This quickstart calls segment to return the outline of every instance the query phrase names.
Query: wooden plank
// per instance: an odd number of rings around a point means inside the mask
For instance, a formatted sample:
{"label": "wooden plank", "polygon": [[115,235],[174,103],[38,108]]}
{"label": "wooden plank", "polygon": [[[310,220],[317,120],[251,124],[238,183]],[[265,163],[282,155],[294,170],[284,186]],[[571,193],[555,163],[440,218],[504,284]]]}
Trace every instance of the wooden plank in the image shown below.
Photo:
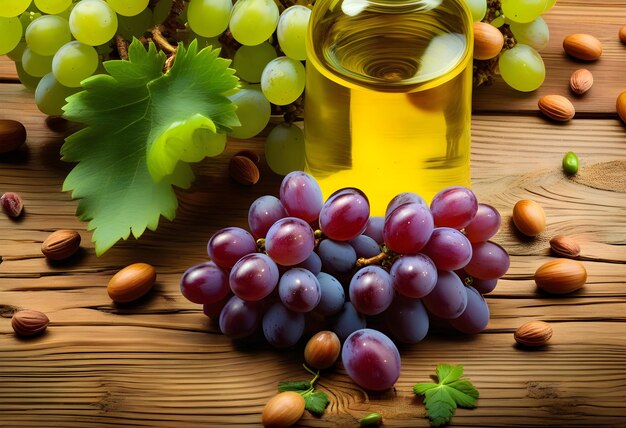
{"label": "wooden plank", "polygon": [[[62,136],[47,129],[43,117],[32,104],[32,96],[17,85],[0,85],[0,118],[20,119],[29,131],[28,143],[16,154],[0,156],[0,192],[15,190],[25,198],[26,216],[17,222],[0,215],[0,386],[0,426],[40,426],[43,419],[47,427],[101,427],[113,425],[144,427],[178,427],[259,425],[260,412],[279,380],[304,378],[300,346],[290,352],[270,350],[258,337],[238,345],[221,335],[216,324],[201,313],[200,307],[185,300],[177,289],[180,276],[188,266],[206,260],[207,237],[223,226],[246,226],[247,207],[257,196],[277,193],[280,178],[263,167],[260,183],[248,189],[231,182],[226,173],[229,156],[245,147],[263,154],[262,141],[231,142],[225,154],[197,165],[198,179],[191,189],[180,193],[181,205],[175,222],[162,221],[159,230],[119,245],[101,257],[95,257],[86,226],[74,217],[76,202],[59,190],[71,166],[58,160]],[[453,423],[459,426],[621,426],[626,412],[626,343],[621,340],[626,312],[626,211],[626,160],[624,127],[615,119],[580,119],[560,126],[536,117],[478,116],[473,118],[472,169],[474,188],[481,201],[495,205],[503,215],[503,228],[496,239],[512,253],[512,267],[493,293],[487,296],[493,318],[485,334],[469,337],[438,330],[417,346],[402,346],[403,370],[395,389],[384,393],[366,393],[355,386],[340,365],[323,376],[319,387],[330,395],[331,403],[323,418],[304,415],[302,427],[355,426],[358,418],[373,410],[383,413],[386,426],[428,426],[422,403],[411,394],[412,383],[426,381],[438,362],[461,363],[482,394],[477,410],[458,410]],[[547,241],[558,232],[574,236],[582,245],[581,257],[590,275],[585,288],[570,296],[555,297],[538,293],[531,276],[540,264],[550,259]],[[106,282],[117,269],[136,260],[155,264],[159,276],[155,288],[147,297],[132,305],[114,305],[106,294]],[[510,214],[514,201],[532,197],[544,206],[548,219],[547,231],[532,241],[518,235],[511,225]],[[80,255],[64,263],[48,264],[39,251],[42,240],[56,228],[78,229],[84,239]],[[540,318],[552,323],[555,331],[551,345],[536,352],[515,347],[512,333],[523,321]],[[46,311],[52,321],[46,334],[32,340],[17,340],[10,327],[10,315],[21,307]],[[559,163],[567,150],[575,150],[581,159],[582,170],[575,179],[564,176]]]}

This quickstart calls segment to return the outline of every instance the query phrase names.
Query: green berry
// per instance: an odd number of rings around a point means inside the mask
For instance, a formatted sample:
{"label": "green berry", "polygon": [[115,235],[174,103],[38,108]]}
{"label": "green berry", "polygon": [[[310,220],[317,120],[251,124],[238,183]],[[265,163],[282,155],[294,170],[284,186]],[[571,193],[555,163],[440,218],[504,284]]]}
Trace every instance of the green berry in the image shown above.
{"label": "green berry", "polygon": [[570,175],[574,175],[577,173],[579,166],[579,161],[578,157],[575,153],[570,151],[564,157],[562,163],[563,169],[566,174]]}
{"label": "green berry", "polygon": [[359,427],[367,427],[378,426],[382,424],[382,415],[378,413],[371,413],[363,417],[359,422]]}

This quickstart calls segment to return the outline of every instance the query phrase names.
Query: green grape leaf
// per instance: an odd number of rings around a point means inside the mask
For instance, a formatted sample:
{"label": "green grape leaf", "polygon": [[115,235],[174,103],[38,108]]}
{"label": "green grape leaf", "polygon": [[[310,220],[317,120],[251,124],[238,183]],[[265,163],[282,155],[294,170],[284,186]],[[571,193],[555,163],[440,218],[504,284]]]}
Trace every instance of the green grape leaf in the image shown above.
{"label": "green grape leaf", "polygon": [[92,231],[97,255],[101,255],[118,241],[133,236],[138,239],[146,229],[155,230],[161,216],[173,221],[178,203],[173,187],[188,188],[194,179],[189,163],[222,153],[226,142],[225,132],[239,125],[234,104],[225,96],[239,85],[229,61],[218,57],[219,51],[208,48],[199,50],[195,41],[186,48],[179,44],[172,69],[163,74],[166,56],[150,43],[147,51],[137,39],[129,47],[129,59],[104,62],[104,66],[109,74],[93,76],[82,82],[83,90],[67,99],[63,114],[67,119],[84,124],[84,128],[67,138],[61,150],[62,160],[77,163],[64,182],[63,191],[72,191],[72,197],[79,200],[77,215],[84,221],[89,221],[88,229]]}
{"label": "green grape leaf", "polygon": [[311,390],[311,391],[305,393],[301,393],[305,401],[305,409],[315,414],[320,415],[325,411],[325,409],[329,403],[329,398],[324,392]]}
{"label": "green grape leaf", "polygon": [[468,379],[462,379],[464,369],[462,365],[453,366],[445,364],[437,365],[436,372],[439,383],[416,383],[413,388],[415,394],[420,395],[424,395],[424,403],[432,426],[440,426],[449,422],[456,411],[457,406],[468,408],[476,408],[476,401],[479,396],[479,392]]}

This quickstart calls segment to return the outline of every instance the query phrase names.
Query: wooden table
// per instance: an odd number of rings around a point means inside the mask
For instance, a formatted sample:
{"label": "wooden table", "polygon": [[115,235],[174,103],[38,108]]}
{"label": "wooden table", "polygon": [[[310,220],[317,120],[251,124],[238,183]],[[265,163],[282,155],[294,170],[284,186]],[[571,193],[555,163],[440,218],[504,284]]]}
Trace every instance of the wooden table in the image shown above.
{"label": "wooden table", "polygon": [[[626,2],[614,0],[595,1],[563,0],[546,16],[553,38],[544,53],[548,72],[546,83],[536,93],[520,94],[500,83],[475,91],[472,158],[473,186],[481,201],[495,205],[503,215],[503,225],[497,239],[512,255],[511,269],[488,299],[493,317],[486,332],[475,336],[430,336],[418,345],[401,347],[403,370],[394,390],[383,393],[366,393],[354,385],[341,367],[324,374],[318,385],[332,400],[323,417],[303,416],[301,426],[357,426],[357,420],[371,410],[383,413],[386,426],[428,426],[423,405],[410,391],[415,382],[428,380],[438,362],[461,364],[480,391],[477,410],[457,410],[453,426],[626,426],[626,128],[615,115],[615,97],[626,88],[626,47],[617,38],[618,29],[626,23]],[[101,257],[96,257],[85,225],[73,215],[77,205],[60,187],[71,166],[58,160],[63,136],[48,129],[33,102],[33,95],[16,83],[11,63],[1,61],[0,118],[18,119],[28,127],[28,145],[15,154],[0,156],[0,192],[13,191],[22,194],[27,212],[18,222],[0,215],[0,427],[102,427],[106,426],[207,427],[260,424],[260,411],[280,380],[305,378],[300,350],[281,352],[262,347],[235,347],[199,309],[181,296],[177,283],[185,268],[206,260],[205,243],[214,230],[231,225],[246,226],[247,207],[257,196],[277,193],[280,178],[264,167],[259,184],[247,189],[230,181],[226,171],[229,156],[244,147],[263,153],[263,141],[231,142],[223,155],[199,165],[199,178],[189,191],[180,192],[181,205],[175,222],[162,221],[157,232],[148,232],[141,240],[124,242]],[[585,288],[571,295],[556,297],[538,293],[532,277],[538,266],[551,259],[547,241],[559,233],[572,236],[582,244],[581,260],[590,274]],[[155,265],[159,277],[154,291],[136,305],[113,305],[104,288],[112,274],[124,266],[141,260]],[[545,207],[548,229],[535,239],[523,239],[511,226],[511,209],[517,199],[531,198]],[[40,251],[41,243],[54,229],[77,229],[83,237],[82,252],[67,263],[48,264]],[[604,55],[597,63],[581,64],[564,57],[560,44],[565,34],[583,32],[594,34],[604,43]],[[16,338],[9,323],[13,313],[22,307],[44,311],[52,321],[45,335],[27,341]],[[530,352],[515,346],[512,333],[523,322],[538,319],[550,322],[555,331],[549,347]],[[536,105],[539,96],[551,93],[566,94],[578,108],[575,120],[565,124],[551,123],[538,115]],[[594,73],[595,85],[587,95],[577,99],[567,92],[570,73],[583,65]],[[582,169],[571,179],[561,171],[561,158],[570,149],[580,156]]]}

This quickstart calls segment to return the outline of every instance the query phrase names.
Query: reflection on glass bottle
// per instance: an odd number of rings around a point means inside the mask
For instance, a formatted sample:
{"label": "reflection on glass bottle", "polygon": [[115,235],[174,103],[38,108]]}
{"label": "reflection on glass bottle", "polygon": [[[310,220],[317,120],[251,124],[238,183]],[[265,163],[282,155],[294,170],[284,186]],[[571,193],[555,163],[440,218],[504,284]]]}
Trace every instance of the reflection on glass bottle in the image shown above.
{"label": "reflection on glass bottle", "polygon": [[305,123],[307,170],[317,178],[326,196],[341,187],[351,186],[361,188],[369,195],[374,216],[383,213],[387,203],[396,194],[403,191],[414,191],[429,199],[440,189],[452,184],[469,185],[469,163],[473,40],[471,30],[471,17],[462,0],[407,1],[403,0],[318,0],[313,13],[308,40],[307,79],[307,93],[305,101]]}

